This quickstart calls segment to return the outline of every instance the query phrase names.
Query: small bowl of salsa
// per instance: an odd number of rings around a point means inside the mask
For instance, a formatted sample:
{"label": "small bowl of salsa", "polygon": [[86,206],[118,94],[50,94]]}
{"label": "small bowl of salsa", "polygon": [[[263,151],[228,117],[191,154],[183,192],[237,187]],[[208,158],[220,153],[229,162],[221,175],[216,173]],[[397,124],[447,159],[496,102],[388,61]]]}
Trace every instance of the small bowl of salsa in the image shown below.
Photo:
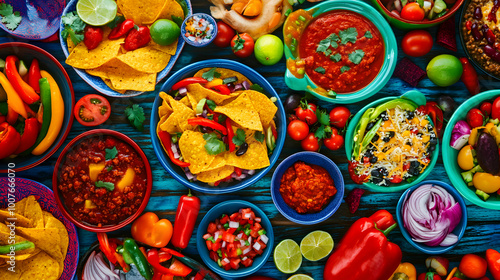
{"label": "small bowl of salsa", "polygon": [[307,91],[322,100],[333,103],[349,103],[361,101],[375,94],[388,82],[395,68],[397,56],[397,45],[394,33],[389,25],[381,15],[372,7],[361,1],[348,0],[344,1],[326,1],[306,10],[298,10],[290,14],[284,25],[285,53],[287,61],[287,69],[285,75],[285,82],[290,89],[301,91]]}
{"label": "small bowl of salsa", "polygon": [[181,34],[186,43],[192,46],[197,47],[202,47],[206,46],[212,42],[215,38],[218,31],[216,22],[214,18],[207,14],[203,13],[197,13],[185,18],[183,22],[181,28]]}
{"label": "small bowl of salsa", "polygon": [[299,152],[288,157],[277,167],[271,181],[271,191],[272,199],[279,212],[289,220],[296,223],[308,225],[316,224],[326,220],[336,212],[342,201],[344,193],[344,183],[342,174],[336,164],[329,158],[319,153],[313,152]]}
{"label": "small bowl of salsa", "polygon": [[56,163],[52,179],[56,201],[64,216],[80,228],[94,232],[107,232],[119,229],[132,222],[144,209],[148,202],[152,188],[152,174],[150,166],[145,154],[135,142],[124,134],[112,130],[102,129],[95,129],[81,134],[73,139],[62,151]]}

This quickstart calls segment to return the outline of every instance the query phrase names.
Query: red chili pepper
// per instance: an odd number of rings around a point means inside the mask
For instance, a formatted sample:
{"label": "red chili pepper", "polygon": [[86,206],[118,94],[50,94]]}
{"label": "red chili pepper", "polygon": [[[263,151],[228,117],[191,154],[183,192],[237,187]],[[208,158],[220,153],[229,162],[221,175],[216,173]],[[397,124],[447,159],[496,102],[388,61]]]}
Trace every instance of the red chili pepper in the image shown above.
{"label": "red chili pepper", "polygon": [[170,267],[171,267],[171,269],[165,267],[160,264],[158,250],[154,248],[150,249],[147,253],[147,257],[149,264],[153,267],[155,272],[154,274],[164,274],[178,276],[186,276],[193,270],[181,263],[181,265],[178,264],[179,261],[175,259]]}
{"label": "red chili pepper", "polygon": [[40,93],[40,91],[39,80],[42,78],[40,73],[39,64],[37,59],[33,59],[33,60],[30,66],[28,74],[28,82],[30,86],[34,89],[36,93]]}
{"label": "red chili pepper", "polygon": [[480,91],[480,85],[478,80],[478,76],[476,71],[467,58],[463,57],[460,60],[462,64],[463,68],[463,72],[461,78],[462,81],[465,85],[468,90],[472,95],[477,95]]}
{"label": "red chili pepper", "polygon": [[17,57],[13,55],[9,55],[11,56],[7,56],[5,63],[5,72],[8,79],[19,96],[24,102],[28,104],[32,104],[40,99],[40,97],[30,85],[23,80],[18,72],[16,65],[19,61]]}
{"label": "red chili pepper", "polygon": [[271,126],[272,133],[274,137],[275,142],[278,138],[277,131],[275,127],[273,126]]}
{"label": "red chili pepper", "polygon": [[231,93],[231,92],[227,85],[223,84],[222,85],[218,85],[211,88],[213,89],[218,93],[224,95],[230,95]]}
{"label": "red chili pepper", "polygon": [[87,25],[84,30],[84,39],[83,41],[88,50],[96,49],[103,39],[103,31],[101,27],[99,27]]}
{"label": "red chili pepper", "polygon": [[171,242],[171,244],[177,248],[184,249],[188,246],[191,237],[195,226],[197,217],[200,209],[200,200],[189,192],[189,194],[181,196],[177,209]]}
{"label": "red chili pepper", "polygon": [[134,21],[131,19],[127,19],[114,28],[112,30],[108,36],[108,39],[113,40],[117,39],[126,35],[135,25]]}
{"label": "red chili pepper", "polygon": [[0,125],[0,159],[6,158],[14,153],[20,144],[21,137],[14,127],[5,122]]}
{"label": "red chili pepper", "polygon": [[355,169],[356,165],[357,167],[357,162],[353,161],[349,161],[348,168],[348,172],[352,180],[357,184],[362,184],[367,180],[368,176],[366,175],[360,175],[356,174]]}
{"label": "red chili pepper", "polygon": [[234,135],[234,132],[231,125],[229,117],[228,119],[227,117],[225,121],[227,132],[227,138],[229,146],[229,152],[233,152],[234,151],[236,146],[235,145],[232,139],[233,139]]}
{"label": "red chili pepper", "polygon": [[25,120],[25,125],[23,134],[21,135],[20,144],[19,146],[14,153],[15,154],[19,154],[25,151],[34,145],[37,139],[39,131],[40,131],[40,125],[37,120],[36,118],[32,117]]}
{"label": "red chili pepper", "polygon": [[201,117],[196,117],[198,118],[194,118],[188,119],[188,124],[193,126],[198,125],[207,127],[221,131],[223,135],[227,135],[228,131],[224,126],[215,121],[211,120]]}
{"label": "red chili pepper", "polygon": [[[232,179],[232,174],[230,175],[225,178],[215,182],[214,185],[214,186],[218,186],[221,183],[226,182]],[[249,221],[249,223],[253,223],[253,221]]]}
{"label": "red chili pepper", "polygon": [[137,29],[133,28],[135,29],[130,30],[130,31],[125,39],[125,42],[123,46],[125,50],[130,51],[137,49],[144,46],[150,42],[151,38],[150,31],[148,27],[146,26],[141,26]]}
{"label": "red chili pepper", "polygon": [[442,110],[436,102],[427,102],[426,106],[427,108],[428,114],[431,118],[432,120],[438,136],[439,136],[440,139],[442,136],[444,121],[443,111]]}
{"label": "red chili pepper", "polygon": [[158,131],[158,136],[163,147],[165,151],[166,150],[169,157],[172,162],[177,165],[184,168],[185,167],[189,167],[190,163],[182,161],[176,158],[175,157],[172,150],[171,145],[171,136],[168,132],[164,131]]}
{"label": "red chili pepper", "polygon": [[8,106],[8,112],[6,118],[6,120],[9,124],[14,125],[16,122],[18,118],[19,114],[15,111],[13,110],[11,106]]}
{"label": "red chili pepper", "polygon": [[180,88],[186,87],[187,85],[192,84],[201,83],[205,83],[209,82],[205,79],[200,77],[188,77],[190,78],[186,78],[174,84],[171,88],[171,90],[177,90]]}
{"label": "red chili pepper", "polygon": [[184,256],[183,254],[177,251],[164,247],[159,249],[160,252],[164,252],[180,258],[183,258]]}

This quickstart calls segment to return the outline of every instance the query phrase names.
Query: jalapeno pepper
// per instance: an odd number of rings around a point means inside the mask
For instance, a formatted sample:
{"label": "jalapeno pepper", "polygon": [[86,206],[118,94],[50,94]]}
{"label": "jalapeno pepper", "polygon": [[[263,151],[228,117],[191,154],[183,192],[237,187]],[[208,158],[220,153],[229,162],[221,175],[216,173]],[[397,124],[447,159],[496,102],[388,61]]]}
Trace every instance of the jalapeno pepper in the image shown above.
{"label": "jalapeno pepper", "polygon": [[172,150],[171,145],[171,136],[168,132],[159,130],[158,132],[157,130],[157,136],[158,136],[163,147],[172,162],[177,165],[184,168],[185,167],[189,167],[190,163],[182,161],[176,158],[175,157]]}
{"label": "jalapeno pepper", "polygon": [[463,68],[463,72],[461,78],[462,81],[465,85],[469,92],[473,95],[475,95],[479,93],[480,89],[480,85],[478,80],[478,76],[476,71],[467,58],[463,57],[459,59],[462,64]]}
{"label": "jalapeno pepper", "polygon": [[171,90],[177,90],[180,88],[186,87],[186,86],[190,84],[201,83],[205,83],[209,82],[205,79],[200,77],[188,77],[190,78],[186,78],[176,83],[172,86]]}
{"label": "jalapeno pepper", "polygon": [[10,253],[12,248],[10,247],[13,247],[13,251],[19,252],[18,251],[34,248],[35,248],[35,246],[33,242],[27,241],[23,241],[13,244],[6,245],[0,246],[0,254],[6,254]]}
{"label": "jalapeno pepper", "polygon": [[21,137],[14,127],[9,124],[5,122],[0,125],[0,159],[6,158],[14,153],[20,144]]}
{"label": "jalapeno pepper", "polygon": [[[30,85],[24,81],[18,72],[16,65],[19,61],[17,57],[13,55],[11,55],[6,58],[5,67],[5,72],[8,79],[19,96],[24,102],[28,104],[32,104],[40,99],[40,97]],[[3,88],[7,91],[7,89]]]}
{"label": "jalapeno pepper", "polygon": [[369,130],[364,137],[361,147],[361,149],[369,145],[369,144],[373,138],[377,133],[377,132],[380,127],[383,120],[382,121],[382,118],[377,121],[377,122],[374,126],[374,127]]}
{"label": "jalapeno pepper", "polygon": [[177,209],[176,214],[171,244],[177,248],[184,249],[188,246],[190,238],[191,238],[196,222],[200,208],[201,203],[199,199],[191,194],[190,190],[189,193],[190,194],[181,196]]}
{"label": "jalapeno pepper", "polygon": [[135,24],[133,20],[131,19],[127,19],[114,28],[112,30],[108,36],[108,39],[113,40],[118,39],[121,37],[125,36],[128,32],[134,28]]}
{"label": "jalapeno pepper", "polygon": [[40,72],[38,60],[35,57],[32,62],[29,69],[28,76],[28,82],[30,86],[34,89],[36,93],[40,93],[39,80],[42,78]]}
{"label": "jalapeno pepper", "polygon": [[218,130],[224,135],[226,135],[228,134],[228,130],[222,125],[215,121],[211,120],[201,117],[196,117],[198,118],[194,118],[188,119],[188,124],[193,126],[198,125],[207,127]]}
{"label": "jalapeno pepper", "polygon": [[37,139],[38,134],[40,130],[40,125],[37,120],[37,119],[33,117],[25,120],[24,133],[21,135],[20,144],[19,146],[14,153],[15,154],[19,154],[25,151],[34,145]]}
{"label": "jalapeno pepper", "polygon": [[[152,280],[153,274],[151,268],[146,257],[142,251],[139,248],[137,244],[134,240],[130,238],[126,238],[123,243],[123,246],[125,250],[130,256],[134,264],[142,276],[148,280]],[[157,249],[153,249],[151,250],[155,250]]]}

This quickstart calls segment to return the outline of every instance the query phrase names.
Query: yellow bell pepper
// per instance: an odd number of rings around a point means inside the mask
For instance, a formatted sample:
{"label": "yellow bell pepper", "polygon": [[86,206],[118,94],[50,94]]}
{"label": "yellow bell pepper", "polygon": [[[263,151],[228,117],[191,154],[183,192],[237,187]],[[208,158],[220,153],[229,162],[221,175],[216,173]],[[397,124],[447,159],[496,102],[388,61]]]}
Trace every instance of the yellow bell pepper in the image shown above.
{"label": "yellow bell pepper", "polygon": [[7,102],[10,108],[11,108],[17,113],[26,119],[28,118],[26,109],[22,100],[9,81],[6,77],[1,71],[0,73],[0,83],[7,95]]}
{"label": "yellow bell pepper", "polygon": [[393,274],[388,280],[416,280],[417,278],[417,274],[415,266],[411,263],[405,262],[406,263],[401,263]]}
{"label": "yellow bell pepper", "polygon": [[33,155],[40,155],[46,151],[53,143],[56,139],[61,129],[64,118],[64,101],[57,83],[54,79],[47,71],[41,70],[40,73],[43,78],[47,78],[49,82],[50,87],[51,91],[51,111],[52,115],[48,131],[45,137],[39,144],[32,152]]}
{"label": "yellow bell pepper", "polygon": [[472,181],[475,188],[480,190],[488,194],[496,192],[500,189],[500,176],[496,176],[488,173],[482,172],[478,172],[474,174],[473,181]]}
{"label": "yellow bell pepper", "polygon": [[213,80],[209,82],[204,85],[205,88],[211,88],[215,86],[221,85],[223,84],[223,80],[219,78],[214,78]]}
{"label": "yellow bell pepper", "polygon": [[474,146],[475,146],[476,143],[478,138],[478,133],[480,129],[482,129],[486,128],[485,126],[481,126],[472,129],[469,138],[469,145]]}

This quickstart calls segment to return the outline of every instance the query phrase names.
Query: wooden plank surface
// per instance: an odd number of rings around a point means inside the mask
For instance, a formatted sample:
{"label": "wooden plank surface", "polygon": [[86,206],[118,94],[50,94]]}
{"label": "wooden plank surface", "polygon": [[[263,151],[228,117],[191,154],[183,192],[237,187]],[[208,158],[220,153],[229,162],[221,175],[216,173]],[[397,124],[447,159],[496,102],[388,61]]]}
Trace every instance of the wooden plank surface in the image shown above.
{"label": "wooden plank surface", "polygon": [[[325,222],[311,226],[302,226],[289,221],[278,212],[272,201],[269,189],[273,169],[260,181],[246,189],[234,193],[221,195],[208,195],[200,193],[193,193],[202,200],[201,212],[198,218],[198,222],[211,207],[220,202],[232,199],[244,199],[256,204],[268,215],[274,227],[276,244],[287,238],[291,238],[299,243],[304,236],[311,231],[321,229],[330,232],[337,243],[352,223],[360,217],[369,216],[377,209],[384,208],[394,214],[397,202],[403,192],[387,193],[375,193],[367,191],[361,199],[361,205],[356,214],[350,214],[347,206],[344,202],[335,214]],[[152,104],[163,82],[156,86],[156,91],[131,98],[108,98],[112,106],[112,114],[110,119],[99,127],[116,130],[126,134],[135,140],[145,152],[153,170],[153,192],[145,211],[154,211],[162,218],[167,218],[173,222],[179,197],[188,192],[185,187],[170,177],[160,164],[152,148],[149,132],[149,118]],[[468,203],[468,225],[464,237],[455,249],[445,255],[456,265],[463,254],[470,253],[484,254],[485,250],[489,248],[500,249],[500,211],[484,209]],[[237,60],[253,68],[266,77],[280,95],[283,101],[291,92],[284,83],[285,59],[273,66],[262,66],[252,57],[245,59],[236,58],[229,48],[221,49],[212,45],[202,50],[186,45],[171,74],[190,63],[202,60],[218,58]],[[50,187],[54,165],[61,150],[74,137],[89,129],[75,122],[68,137],[61,148],[48,160],[42,164],[27,171],[19,172],[17,176],[36,180]],[[49,43],[29,42],[48,51],[62,63],[71,78],[77,100],[84,95],[97,92],[84,82],[71,67],[64,63],[65,58],[58,41]],[[435,99],[441,94],[450,94],[459,104],[470,96],[461,81],[448,88],[439,88],[426,78],[416,87],[430,99]],[[354,113],[369,102],[387,96],[397,96],[414,88],[396,78],[392,78],[380,92],[368,100],[346,106]],[[403,261],[409,261],[415,264],[419,272],[423,272],[426,255],[420,253],[408,244],[397,228],[389,237],[403,249]],[[146,110],[145,132],[138,132],[129,125],[123,113],[125,107],[132,103],[138,103]],[[324,148],[320,151],[338,164],[344,175],[346,194],[356,186],[347,174],[347,160],[344,150],[333,152]],[[326,261],[311,262],[304,259],[302,266],[297,273],[309,274],[315,279],[322,279],[324,265]],[[424,57],[410,59],[423,69],[431,58],[439,54],[446,53],[463,56],[463,50],[459,44],[459,51],[455,53],[435,44],[431,52]],[[96,234],[79,229],[80,255],[96,240]],[[258,274],[283,279],[289,277],[276,269],[271,257]],[[288,138],[276,165],[288,156],[301,150],[299,144]],[[428,178],[450,183],[444,169],[441,154],[438,163]],[[500,88],[500,83],[482,74],[480,78],[482,90]],[[193,0],[193,11],[209,13],[208,2],[203,0]],[[195,242],[196,230],[185,253],[198,259]],[[21,40],[8,36],[2,31],[0,35],[0,43]],[[130,226],[111,234],[129,234]],[[399,43],[405,32],[394,30]],[[400,47],[397,58],[401,59],[404,55]],[[331,105],[320,102],[321,106],[331,109]],[[431,28],[430,32],[435,38],[436,28]],[[280,29],[275,34],[282,37]]]}

